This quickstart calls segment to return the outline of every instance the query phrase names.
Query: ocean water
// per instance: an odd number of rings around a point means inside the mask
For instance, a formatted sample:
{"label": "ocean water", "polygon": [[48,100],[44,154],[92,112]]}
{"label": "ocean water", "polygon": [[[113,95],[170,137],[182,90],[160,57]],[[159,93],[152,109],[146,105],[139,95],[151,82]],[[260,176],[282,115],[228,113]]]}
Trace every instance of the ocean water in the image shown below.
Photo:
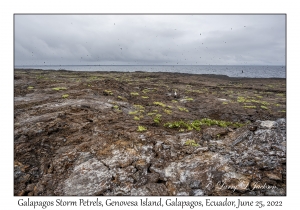
{"label": "ocean water", "polygon": [[106,71],[129,72],[141,71],[148,72],[172,72],[194,74],[207,74],[226,75],[230,77],[236,77],[259,78],[286,78],[286,66],[257,66],[227,65],[167,65],[140,66],[126,65],[113,66],[105,65],[107,66],[93,65],[42,65],[40,66],[15,66],[16,69],[32,69],[55,70],[62,70],[85,71]]}

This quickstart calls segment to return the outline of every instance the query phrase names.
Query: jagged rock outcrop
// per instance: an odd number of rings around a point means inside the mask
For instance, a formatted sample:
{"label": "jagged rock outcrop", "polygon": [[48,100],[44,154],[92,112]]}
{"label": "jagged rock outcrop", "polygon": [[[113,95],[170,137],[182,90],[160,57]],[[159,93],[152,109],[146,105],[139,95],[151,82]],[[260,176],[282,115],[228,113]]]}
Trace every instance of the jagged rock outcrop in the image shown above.
{"label": "jagged rock outcrop", "polygon": [[[144,196],[171,195],[175,196],[186,195],[196,196],[213,195],[286,195],[286,133],[285,119],[279,119],[275,121],[259,121],[230,132],[221,139],[214,138],[213,135],[203,141],[207,146],[200,145],[196,147],[184,145],[184,142],[193,132],[174,136],[164,136],[159,139],[149,137],[146,133],[142,139],[137,136],[137,141],[133,143],[126,141],[120,141],[106,146],[93,153],[92,149],[83,152],[80,145],[71,147],[61,148],[52,160],[52,164],[34,187],[31,183],[26,186],[26,190],[31,191],[33,195],[44,194],[55,182],[57,187],[52,191],[58,195],[137,195]],[[26,166],[15,164],[15,182],[26,183],[31,174],[25,172]],[[97,146],[90,142],[89,146]],[[69,171],[65,169],[69,163]],[[31,169],[33,175],[35,170]]]}

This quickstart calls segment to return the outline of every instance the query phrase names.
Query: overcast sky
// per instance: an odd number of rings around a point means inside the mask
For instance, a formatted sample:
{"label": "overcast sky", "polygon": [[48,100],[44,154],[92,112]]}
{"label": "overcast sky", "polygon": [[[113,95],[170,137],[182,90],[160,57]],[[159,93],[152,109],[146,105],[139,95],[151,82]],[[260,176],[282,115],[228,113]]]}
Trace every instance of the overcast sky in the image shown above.
{"label": "overcast sky", "polygon": [[285,28],[285,15],[15,15],[14,24],[15,44],[15,65],[126,65],[258,65],[285,65]]}

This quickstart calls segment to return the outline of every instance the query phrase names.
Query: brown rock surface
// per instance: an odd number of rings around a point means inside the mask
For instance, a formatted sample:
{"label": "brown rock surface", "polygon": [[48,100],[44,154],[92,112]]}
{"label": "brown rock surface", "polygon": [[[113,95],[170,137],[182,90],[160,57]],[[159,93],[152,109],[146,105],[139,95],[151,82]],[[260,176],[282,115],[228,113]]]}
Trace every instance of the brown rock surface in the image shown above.
{"label": "brown rock surface", "polygon": [[[149,196],[180,195],[200,196],[205,195],[286,195],[286,146],[285,103],[285,79],[249,79],[165,73],[149,73],[83,72],[27,70],[15,70],[14,102],[14,195],[145,195]],[[232,123],[226,126],[203,124],[199,130],[184,126],[173,128],[163,125],[182,120],[188,124],[204,118]],[[138,131],[139,126],[143,126],[146,131]],[[177,97],[172,96],[175,89],[178,93]],[[233,123],[241,123],[237,127]],[[64,98],[64,94],[70,95]]]}

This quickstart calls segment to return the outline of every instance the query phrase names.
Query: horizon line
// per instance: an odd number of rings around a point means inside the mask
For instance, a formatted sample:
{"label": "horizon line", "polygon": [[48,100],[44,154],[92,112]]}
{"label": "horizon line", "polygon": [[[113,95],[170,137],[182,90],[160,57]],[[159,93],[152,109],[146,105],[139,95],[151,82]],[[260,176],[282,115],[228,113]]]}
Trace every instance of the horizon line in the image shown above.
{"label": "horizon line", "polygon": [[158,64],[139,64],[141,65],[133,64],[113,64],[115,65],[109,64],[87,64],[53,64],[45,65],[41,64],[27,65],[17,64],[19,65],[14,65],[14,67],[17,66],[287,66],[284,64],[285,65],[275,64],[268,64],[270,65],[262,64],[197,64],[199,65],[191,64],[182,64],[180,65],[176,64],[172,65]]}

